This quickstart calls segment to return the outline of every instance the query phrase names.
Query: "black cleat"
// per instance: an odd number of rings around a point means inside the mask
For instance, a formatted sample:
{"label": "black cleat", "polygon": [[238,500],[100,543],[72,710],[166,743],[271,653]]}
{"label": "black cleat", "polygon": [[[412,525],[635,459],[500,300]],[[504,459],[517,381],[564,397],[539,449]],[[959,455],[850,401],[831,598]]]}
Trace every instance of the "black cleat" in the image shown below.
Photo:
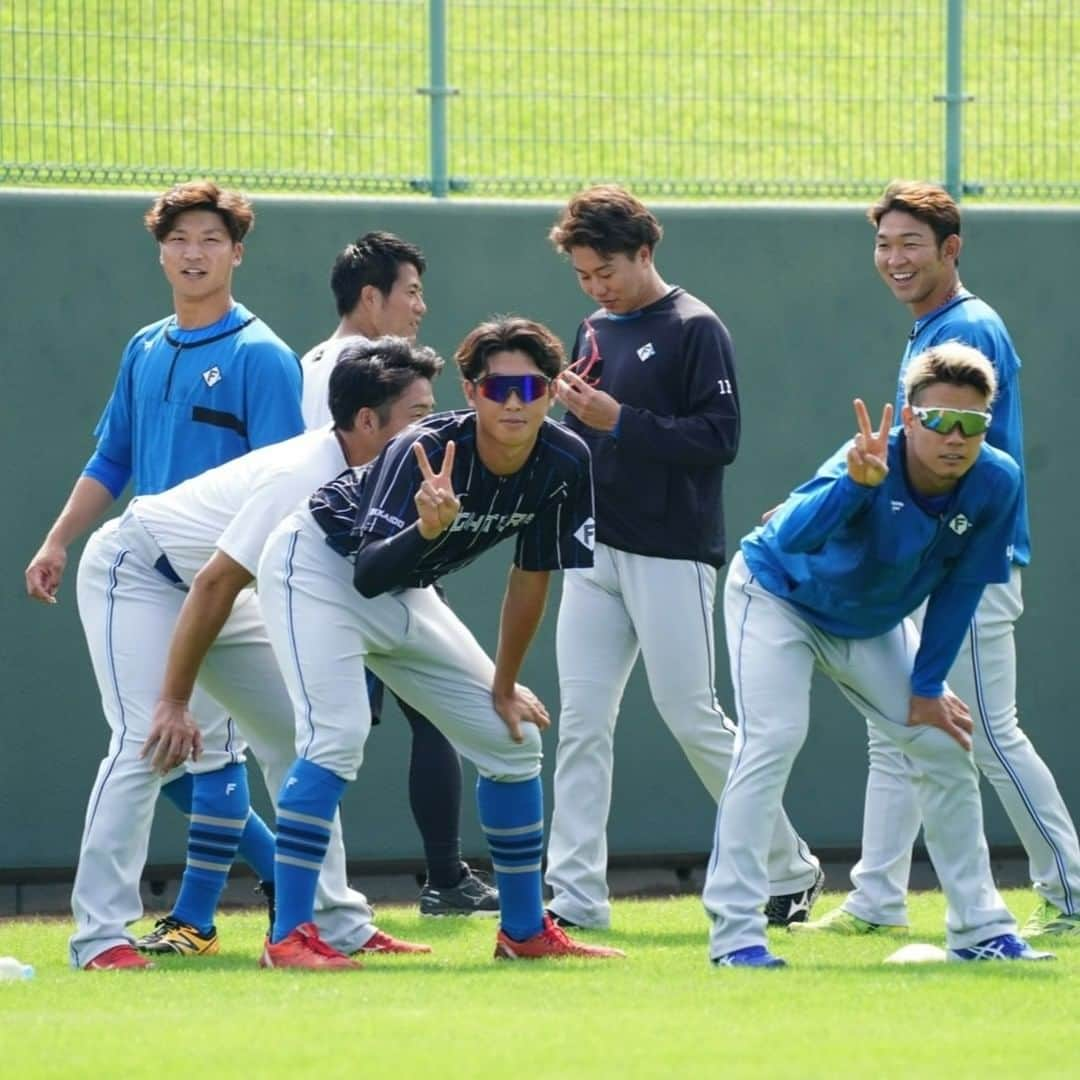
{"label": "black cleat", "polygon": [[261,881],[256,885],[254,890],[256,894],[261,894],[264,898],[267,906],[269,927],[268,935],[272,936],[273,934],[276,912],[275,885],[271,879],[266,881]]}
{"label": "black cleat", "polygon": [[764,908],[768,925],[786,927],[796,923],[806,922],[814,904],[824,889],[825,875],[819,868],[816,878],[809,888],[795,893],[770,897]]}
{"label": "black cleat", "polygon": [[545,914],[549,916],[554,924],[559,927],[565,929],[581,929],[580,925],[548,908],[549,909],[545,909]]}
{"label": "black cleat", "polygon": [[457,885],[446,888],[437,888],[425,883],[420,893],[419,908],[421,916],[497,916],[499,912],[499,899],[497,890],[480,875],[465,864],[463,877]]}

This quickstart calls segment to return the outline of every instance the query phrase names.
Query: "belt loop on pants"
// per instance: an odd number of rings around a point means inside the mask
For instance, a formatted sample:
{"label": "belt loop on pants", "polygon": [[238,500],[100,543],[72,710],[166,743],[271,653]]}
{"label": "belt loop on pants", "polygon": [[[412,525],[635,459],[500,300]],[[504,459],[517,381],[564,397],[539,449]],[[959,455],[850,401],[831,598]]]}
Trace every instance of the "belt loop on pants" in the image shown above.
{"label": "belt loop on pants", "polygon": [[184,592],[188,591],[187,587],[172,566],[165,554],[162,554],[153,564],[155,570],[173,584],[179,586]]}
{"label": "belt loop on pants", "polygon": [[121,517],[121,526],[125,536],[141,559],[172,585],[184,592],[188,592],[189,588],[174,568],[156,540],[139,519],[138,515],[132,510],[137,500],[133,500]]}

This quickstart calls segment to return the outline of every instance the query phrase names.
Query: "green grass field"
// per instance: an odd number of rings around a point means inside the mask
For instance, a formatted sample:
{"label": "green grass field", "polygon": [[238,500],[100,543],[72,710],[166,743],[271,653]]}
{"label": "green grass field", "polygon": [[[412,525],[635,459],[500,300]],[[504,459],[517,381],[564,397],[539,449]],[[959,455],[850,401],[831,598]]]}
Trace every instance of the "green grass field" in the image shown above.
{"label": "green grass field", "polygon": [[[361,972],[326,974],[260,971],[255,965],[264,925],[261,913],[224,915],[219,925],[224,945],[219,956],[198,961],[166,960],[153,972],[88,974],[65,966],[66,921],[0,921],[0,950],[37,964],[37,978],[27,983],[0,983],[0,1075],[7,1077],[486,1077],[1042,1077],[1069,1075],[1075,1064],[1075,980],[1080,970],[1080,940],[1058,943],[1056,963],[890,966],[881,961],[900,944],[896,940],[811,938],[773,931],[772,947],[793,965],[778,972],[714,970],[706,962],[706,922],[697,898],[617,903],[614,932],[596,937],[627,949],[627,962],[496,963],[491,959],[494,925],[488,920],[423,920],[410,908],[382,908],[379,924],[393,933],[433,944],[431,957],[374,957]],[[942,943],[943,901],[935,893],[913,895],[913,940]],[[1006,898],[1022,920],[1033,903],[1031,892],[1012,892]],[[819,913],[841,899],[838,893],[821,899]]]}
{"label": "green grass field", "polygon": [[[737,0],[446,0],[449,172],[472,195],[556,195],[596,179],[621,179],[644,196],[867,196],[896,174],[943,178],[946,88],[945,0],[921,0],[900,6],[881,0],[793,0],[759,5]],[[429,173],[429,73],[428,0],[208,0],[172,8],[147,0],[15,0],[0,6],[0,181],[154,186],[181,176],[209,174],[256,189],[406,192]],[[968,0],[964,25],[964,178],[993,198],[1080,198],[1080,74],[1074,60],[1080,41],[1080,10],[1074,5]]]}

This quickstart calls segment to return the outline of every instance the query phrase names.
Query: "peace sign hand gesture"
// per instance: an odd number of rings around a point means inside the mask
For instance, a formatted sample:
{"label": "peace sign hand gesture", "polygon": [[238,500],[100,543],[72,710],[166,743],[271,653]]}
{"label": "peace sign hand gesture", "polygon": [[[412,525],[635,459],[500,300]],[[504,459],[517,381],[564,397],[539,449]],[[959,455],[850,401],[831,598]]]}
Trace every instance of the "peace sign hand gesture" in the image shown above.
{"label": "peace sign hand gesture", "polygon": [[889,471],[887,462],[888,442],[894,407],[890,404],[884,406],[880,428],[876,433],[872,430],[867,409],[862,399],[854,399],[854,407],[859,429],[847,454],[847,464],[848,474],[852,481],[862,486],[877,487],[883,482]]}
{"label": "peace sign hand gesture", "polygon": [[418,514],[418,528],[421,535],[428,541],[436,539],[453,523],[460,509],[460,502],[453,491],[452,482],[452,472],[456,446],[452,440],[447,444],[440,471],[435,473],[420,441],[415,441],[413,447],[423,479],[422,483],[414,498]]}

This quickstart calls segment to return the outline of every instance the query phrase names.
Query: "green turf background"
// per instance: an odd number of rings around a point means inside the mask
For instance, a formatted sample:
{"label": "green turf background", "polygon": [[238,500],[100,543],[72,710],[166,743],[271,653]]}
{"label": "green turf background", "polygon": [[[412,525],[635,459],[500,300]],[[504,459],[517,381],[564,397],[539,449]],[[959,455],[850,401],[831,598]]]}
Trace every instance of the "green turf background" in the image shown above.
{"label": "green turf background", "polygon": [[[222,951],[211,958],[160,958],[155,971],[88,974],[66,968],[66,921],[0,920],[0,950],[37,966],[34,980],[0,984],[0,1039],[5,1077],[165,1080],[316,1077],[320,1080],[430,1076],[451,1071],[470,1080],[670,1080],[776,1080],[1010,1080],[1075,1076],[1075,987],[1080,961],[1080,938],[1035,941],[1058,955],[1053,962],[901,965],[883,964],[904,939],[799,934],[769,929],[769,947],[791,965],[784,971],[715,970],[707,963],[708,925],[697,896],[677,899],[616,902],[611,931],[587,939],[625,949],[627,960],[496,963],[491,958],[495,928],[489,919],[423,919],[412,909],[379,907],[379,925],[397,936],[432,944],[432,955],[365,957],[363,971],[332,973],[261,971],[255,966],[265,929],[262,913],[224,913],[217,919]],[[943,945],[944,900],[939,893],[913,893],[910,906],[913,941]],[[1021,921],[1032,904],[1032,893],[1015,890],[1004,895]],[[841,896],[833,892],[818,902],[822,913],[837,905]],[[195,1033],[180,1043],[174,1032]]]}
{"label": "green turf background", "polygon": [[[139,223],[146,195],[0,191],[0,234],[6,243],[0,321],[4,331],[1,563],[6,567],[0,620],[2,751],[0,755],[0,867],[70,867],[75,860],[85,799],[107,739],[74,605],[74,564],[57,608],[35,606],[23,598],[22,571],[92,448],[91,432],[112,383],[122,346],[132,331],[169,311],[169,297],[152,244]],[[909,318],[876,278],[871,262],[871,233],[858,205],[662,206],[667,235],[657,259],[664,274],[714,305],[735,337],[744,420],[743,449],[729,476],[727,506],[729,546],[851,433],[851,396],[890,401]],[[1024,582],[1028,611],[1019,626],[1022,717],[1075,809],[1080,808],[1075,708],[1079,683],[1074,655],[1077,520],[1073,413],[1080,398],[1074,264],[1080,230],[1080,209],[967,209],[963,280],[1002,311],[1025,361],[1023,378],[1035,561]],[[369,228],[390,228],[420,243],[430,258],[423,340],[448,354],[475,320],[510,309],[542,319],[568,339],[588,307],[570,272],[544,241],[556,204],[262,198],[235,293],[300,352],[332,330],[335,320],[326,281],[331,260],[344,243]],[[611,843],[615,855],[707,851],[713,815],[707,799],[655,715],[640,674],[635,674],[622,713]],[[788,810],[817,847],[853,846],[858,840],[864,767],[860,722],[828,687],[817,695],[813,728],[789,790]],[[420,854],[406,799],[407,735],[395,711],[371,739],[365,768],[345,800],[346,834],[352,859],[414,858]],[[447,584],[456,608],[490,648],[508,553],[498,550]],[[524,676],[555,710],[557,704],[552,640],[556,597]],[[167,810],[156,829],[151,861],[178,862],[182,852],[178,817]],[[991,843],[1013,843],[1008,825],[991,799],[987,819]],[[467,851],[483,851],[468,798],[464,841]],[[441,407],[461,399],[448,372],[437,389]],[[732,702],[723,652],[718,685],[721,702]],[[545,776],[550,779],[555,738],[550,735]]]}

